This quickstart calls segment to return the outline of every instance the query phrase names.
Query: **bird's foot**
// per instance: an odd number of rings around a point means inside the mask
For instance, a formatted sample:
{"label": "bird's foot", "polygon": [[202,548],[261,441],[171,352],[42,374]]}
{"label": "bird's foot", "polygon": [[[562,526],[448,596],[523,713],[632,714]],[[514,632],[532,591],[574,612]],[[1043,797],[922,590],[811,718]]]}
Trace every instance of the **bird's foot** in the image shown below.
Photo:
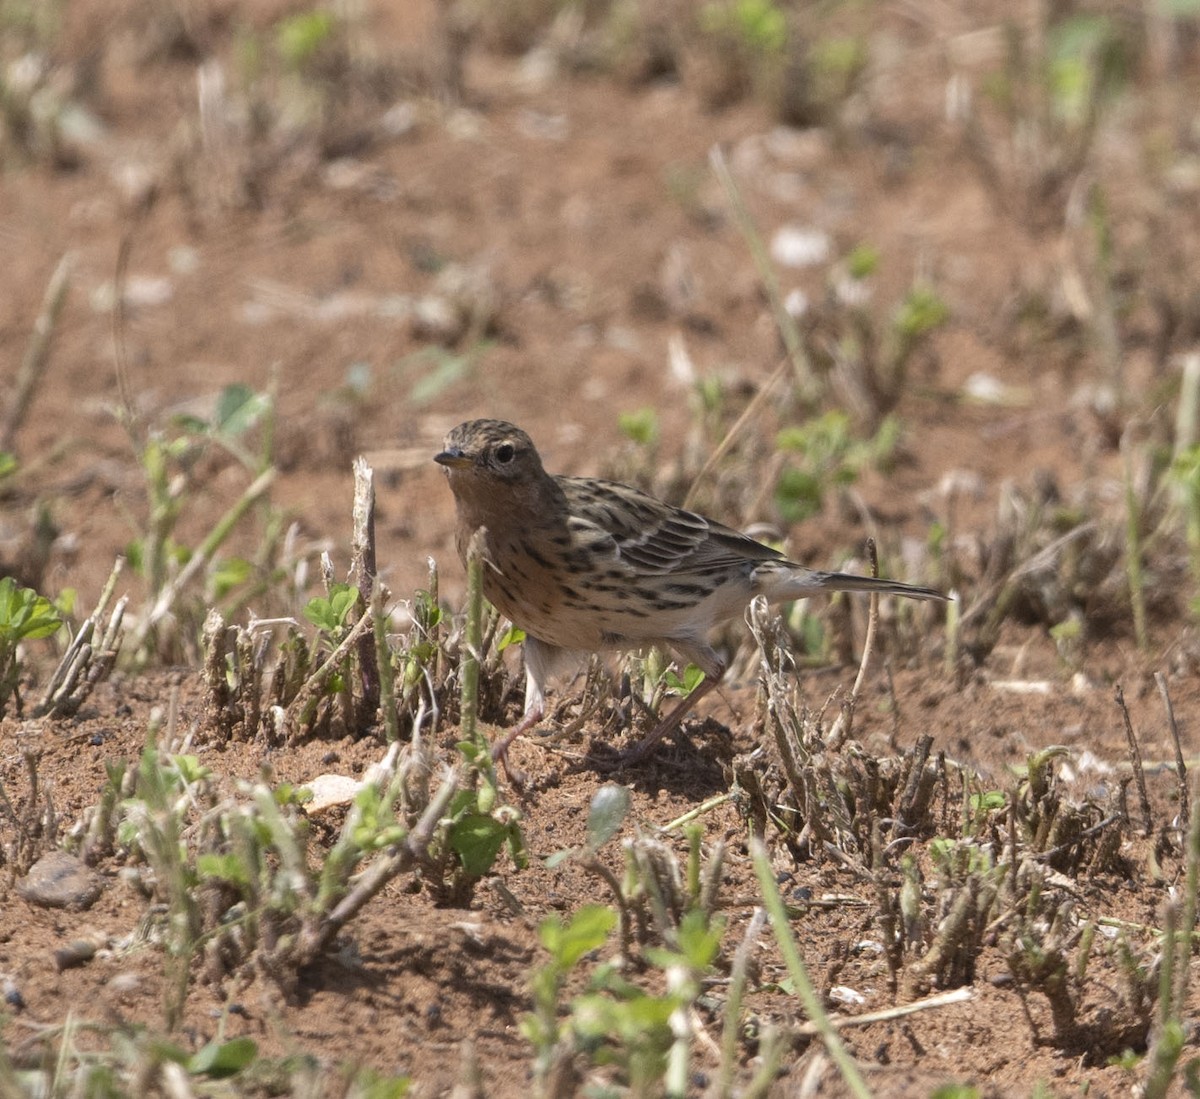
{"label": "bird's foot", "polygon": [[509,781],[518,792],[524,792],[528,785],[529,778],[524,772],[510,764],[508,753],[511,746],[514,741],[531,730],[542,719],[544,709],[538,708],[528,712],[516,726],[493,744],[491,751],[492,761],[500,763]]}
{"label": "bird's foot", "polygon": [[646,736],[629,748],[616,753],[614,757],[592,760],[598,770],[615,771],[641,762],[649,756],[667,735],[676,731],[699,700],[716,686],[717,678],[704,680],[691,694],[682,699]]}

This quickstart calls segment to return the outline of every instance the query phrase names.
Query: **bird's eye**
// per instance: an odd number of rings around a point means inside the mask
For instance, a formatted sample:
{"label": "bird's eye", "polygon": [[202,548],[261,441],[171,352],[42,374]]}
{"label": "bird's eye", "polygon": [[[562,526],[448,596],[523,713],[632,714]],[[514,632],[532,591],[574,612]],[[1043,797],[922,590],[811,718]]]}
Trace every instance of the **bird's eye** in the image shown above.
{"label": "bird's eye", "polygon": [[515,447],[510,443],[503,443],[496,448],[495,454],[496,460],[502,464],[507,464],[511,462],[515,455]]}

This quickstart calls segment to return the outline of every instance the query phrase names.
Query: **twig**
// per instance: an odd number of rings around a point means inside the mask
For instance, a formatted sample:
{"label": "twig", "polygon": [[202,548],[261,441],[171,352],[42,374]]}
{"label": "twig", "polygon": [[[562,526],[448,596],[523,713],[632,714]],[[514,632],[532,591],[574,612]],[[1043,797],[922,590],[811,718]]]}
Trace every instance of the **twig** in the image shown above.
{"label": "twig", "polygon": [[245,491],[240,498],[219,521],[183,567],[160,591],[151,610],[144,616],[135,635],[133,649],[140,659],[144,644],[150,632],[169,612],[180,592],[208,562],[228,536],[233,527],[257,500],[267,492],[276,476],[275,468],[265,470]]}
{"label": "twig", "polygon": [[129,365],[125,339],[126,318],[125,307],[125,288],[134,235],[149,211],[151,203],[147,201],[139,204],[132,221],[123,235],[119,246],[113,281],[113,301],[111,319],[115,373],[121,404],[120,419],[138,450],[142,449],[144,440],[137,431],[137,412],[133,399],[129,376]]}
{"label": "twig", "polygon": [[[93,643],[96,629],[105,614],[124,564],[124,558],[118,557],[93,612],[80,627],[50,679],[41,701],[34,711],[34,717],[54,713],[68,716],[75,713],[97,683],[108,675],[115,663],[119,651],[124,613],[128,599],[125,595],[118,601],[98,643]],[[80,678],[85,676],[84,687],[78,690]]]}
{"label": "twig", "polygon": [[[371,602],[377,575],[375,532],[375,500],[372,469],[363,457],[359,456],[353,464],[355,486],[353,508],[353,524],[350,581],[360,593],[360,605],[365,608]],[[364,633],[360,639],[357,652],[363,692],[361,702],[363,713],[374,716],[379,706],[381,689],[377,642],[374,633]]]}
{"label": "twig", "polygon": [[460,732],[463,740],[478,744],[481,749],[487,748],[478,735],[478,690],[480,667],[482,660],[482,574],[486,553],[486,528],[480,527],[473,534],[469,543],[467,555],[467,616],[460,670],[461,679]]}
{"label": "twig", "polygon": [[1176,1000],[1181,1012],[1187,1001],[1190,978],[1190,944],[1196,941],[1196,931],[1198,900],[1197,894],[1200,889],[1200,813],[1190,823],[1186,861],[1186,891],[1184,897],[1179,932],[1189,945],[1184,948],[1184,956],[1179,965],[1180,977]]}
{"label": "twig", "polygon": [[1128,427],[1121,436],[1120,449],[1123,460],[1123,481],[1126,516],[1126,569],[1131,601],[1135,639],[1139,649],[1144,651],[1148,648],[1147,616],[1145,596],[1145,581],[1142,556],[1143,552],[1140,521],[1139,496],[1134,484],[1132,447]]}
{"label": "twig", "polygon": [[857,1099],[870,1099],[871,1093],[854,1059],[842,1042],[813,985],[791,932],[786,912],[765,847],[759,839],[752,839],[750,846],[755,871],[770,918],[771,925],[794,987],[817,1035],[821,1037],[830,1056],[837,1066],[850,1093]]}
{"label": "twig", "polygon": [[[871,1024],[882,1021],[888,1021],[927,1010],[940,1008],[969,1001],[975,997],[971,987],[961,987],[947,992],[935,994],[922,999],[887,1009],[855,1016],[831,1016],[829,1022],[836,1028]],[[820,1031],[814,1022],[802,1024],[795,1033],[807,1036],[819,1035]]]}
{"label": "twig", "polygon": [[1119,683],[1115,689],[1115,699],[1122,713],[1134,777],[1143,818],[1143,833],[1148,836],[1152,829],[1152,817],[1139,748],[1124,696],[1122,687]]}
{"label": "twig", "polygon": [[715,795],[686,813],[662,826],[661,831],[666,832],[679,828],[695,820],[723,804],[737,799],[739,795],[737,790],[732,790],[723,794]]}
{"label": "twig", "polygon": [[1060,855],[1080,845],[1087,840],[1115,824],[1119,824],[1124,819],[1120,813],[1109,816],[1072,837],[1069,841],[1046,850],[1037,853],[1031,856],[1034,861],[1048,863]]}
{"label": "twig", "polygon": [[593,856],[580,861],[581,868],[598,877],[607,884],[613,895],[618,921],[619,957],[626,963],[632,957],[631,920],[627,902],[622,892],[621,884],[610,869]]}
{"label": "twig", "polygon": [[[843,702],[841,711],[830,732],[828,742],[835,751],[851,734],[856,703],[867,673],[874,646],[878,622],[879,596],[877,592],[870,595],[869,602],[868,624],[858,673],[850,692]],[[878,579],[878,555],[874,538],[867,538],[866,549],[870,565],[870,575]]]}
{"label": "twig", "polygon": [[1179,811],[1180,828],[1185,834],[1188,830],[1190,817],[1190,804],[1186,765],[1183,756],[1179,731],[1164,675],[1160,672],[1156,672],[1154,677],[1162,699],[1175,752],[1175,764],[1178,781]]}
{"label": "twig", "polygon": [[[399,723],[395,692],[394,670],[392,666],[387,638],[387,618],[383,585],[376,579],[370,598],[370,611],[373,621],[373,641],[375,649],[379,679],[379,704],[386,743],[392,744],[399,741]],[[414,742],[419,738],[418,721],[414,719]]]}
{"label": "twig", "polygon": [[690,507],[700,486],[711,471],[726,454],[744,427],[758,411],[776,384],[788,370],[791,364],[785,357],[765,381],[694,478],[682,505],[685,509]]}
{"label": "twig", "polygon": [[317,926],[305,928],[298,937],[297,950],[300,966],[309,963],[330,943],[337,934],[388,881],[414,864],[426,862],[429,857],[428,847],[458,788],[458,771],[452,769],[445,776],[434,798],[404,843],[392,849],[391,853],[376,860],[358,877],[353,888]]}
{"label": "twig", "polygon": [[972,626],[976,619],[995,604],[999,596],[1009,589],[1017,580],[1050,564],[1059,551],[1075,540],[1096,530],[1096,523],[1089,521],[1081,524],[1056,539],[1026,561],[1012,569],[1010,573],[976,598],[969,609],[961,615],[960,627]]}
{"label": "twig", "polygon": [[338,668],[352,647],[357,645],[361,636],[374,626],[373,616],[369,607],[361,616],[343,640],[305,682],[296,696],[287,708],[285,715],[285,726],[288,730],[289,740],[293,734],[297,716],[302,715],[323,689],[325,682],[331,673]]}

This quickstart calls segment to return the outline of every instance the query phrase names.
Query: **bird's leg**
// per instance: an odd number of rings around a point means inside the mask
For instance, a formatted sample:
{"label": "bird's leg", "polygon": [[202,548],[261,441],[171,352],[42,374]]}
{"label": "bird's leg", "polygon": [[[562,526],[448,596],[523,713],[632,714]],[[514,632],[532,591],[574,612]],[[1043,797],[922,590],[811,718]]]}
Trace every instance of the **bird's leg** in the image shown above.
{"label": "bird's leg", "polygon": [[511,730],[493,744],[491,754],[493,762],[500,762],[509,781],[519,790],[526,786],[527,776],[521,771],[513,768],[509,763],[508,752],[513,742],[532,728],[542,719],[544,710],[540,708],[527,712],[519,723]]}
{"label": "bird's leg", "polygon": [[685,697],[640,741],[630,748],[619,754],[617,762],[618,766],[638,762],[646,757],[666,735],[676,730],[697,703],[717,686],[725,671],[724,663],[713,649],[702,640],[693,640],[672,639],[670,643],[681,659],[680,668],[687,663],[694,664],[704,672],[705,677],[701,684]]}
{"label": "bird's leg", "polygon": [[545,711],[545,698],[543,685],[547,656],[545,646],[531,638],[527,638],[525,645],[526,675],[526,695],[525,712],[520,722],[493,745],[491,752],[493,762],[499,761],[510,781],[519,788],[524,787],[526,776],[510,767],[507,753],[514,741],[531,730],[543,718]]}
{"label": "bird's leg", "polygon": [[666,735],[676,730],[688,714],[702,698],[716,687],[719,681],[715,676],[705,680],[675,706],[667,716],[660,720],[646,736],[630,748],[620,753],[617,761],[620,766],[639,762],[647,756]]}

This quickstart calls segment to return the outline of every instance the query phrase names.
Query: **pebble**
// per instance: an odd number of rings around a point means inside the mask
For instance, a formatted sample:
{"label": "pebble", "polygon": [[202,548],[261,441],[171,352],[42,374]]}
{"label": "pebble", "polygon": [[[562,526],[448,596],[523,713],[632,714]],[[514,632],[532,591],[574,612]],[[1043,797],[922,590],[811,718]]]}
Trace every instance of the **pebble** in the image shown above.
{"label": "pebble", "polygon": [[104,884],[103,878],[79,859],[64,851],[56,850],[48,853],[38,860],[17,884],[18,893],[29,903],[45,907],[81,910],[89,908],[100,895]]}

